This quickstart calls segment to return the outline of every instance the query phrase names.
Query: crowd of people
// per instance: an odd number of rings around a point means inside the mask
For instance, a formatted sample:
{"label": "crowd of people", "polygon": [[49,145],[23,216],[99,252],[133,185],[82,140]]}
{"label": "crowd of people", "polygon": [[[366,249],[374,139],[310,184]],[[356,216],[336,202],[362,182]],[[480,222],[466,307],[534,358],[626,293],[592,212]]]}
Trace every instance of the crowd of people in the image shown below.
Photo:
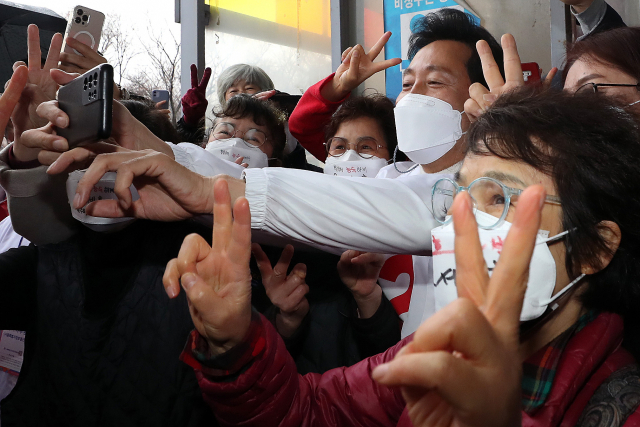
{"label": "crowd of people", "polygon": [[[569,46],[562,71],[553,68],[541,82],[526,85],[515,39],[507,33],[499,42],[464,12],[447,8],[428,14],[413,26],[400,96],[394,101],[380,94],[357,96],[350,94],[371,76],[401,63],[399,59],[376,60],[392,33],[385,33],[367,53],[360,44],[346,50],[336,71],[297,97],[278,91],[268,74],[257,65],[237,64],[223,71],[216,84],[217,104],[208,122],[206,90],[212,72],[191,67],[191,86],[182,99],[182,116],[174,127],[162,106],[117,87],[114,92],[111,138],[75,147],[58,133],[73,120],[57,103],[56,90],[107,60],[93,50],[77,45],[78,55],[61,53],[62,36],[54,35],[45,61],[41,57],[38,26],[29,25],[28,62],[18,62],[0,100],[0,128],[4,137],[0,158],[0,186],[7,199],[0,206],[0,329],[25,331],[24,361],[16,385],[0,403],[2,425],[351,426],[631,426],[640,424],[640,282],[640,43],[640,28],[628,27],[604,0],[565,0],[584,34]],[[307,162],[307,151],[325,164],[323,169]]]}

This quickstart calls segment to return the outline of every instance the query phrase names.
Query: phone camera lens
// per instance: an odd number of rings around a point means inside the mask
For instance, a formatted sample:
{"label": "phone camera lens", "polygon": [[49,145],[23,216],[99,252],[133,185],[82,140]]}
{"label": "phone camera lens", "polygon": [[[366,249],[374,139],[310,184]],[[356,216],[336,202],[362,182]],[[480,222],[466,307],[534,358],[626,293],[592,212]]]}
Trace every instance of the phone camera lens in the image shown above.
{"label": "phone camera lens", "polygon": [[93,79],[93,75],[89,75],[88,80],[90,83]]}
{"label": "phone camera lens", "polygon": [[83,15],[82,18],[82,20],[86,22],[88,19],[88,15]]}
{"label": "phone camera lens", "polygon": [[96,82],[97,82],[98,78],[98,76],[97,72],[95,72],[93,77]]}
{"label": "phone camera lens", "polygon": [[83,10],[81,9],[77,9],[77,15],[83,15]]}
{"label": "phone camera lens", "polygon": [[88,84],[88,88],[92,88],[92,83],[91,80]]}
{"label": "phone camera lens", "polygon": [[80,23],[81,22],[81,18],[77,17],[76,16],[75,21],[76,23]]}
{"label": "phone camera lens", "polygon": [[94,89],[93,94],[94,97],[97,97],[97,90]]}

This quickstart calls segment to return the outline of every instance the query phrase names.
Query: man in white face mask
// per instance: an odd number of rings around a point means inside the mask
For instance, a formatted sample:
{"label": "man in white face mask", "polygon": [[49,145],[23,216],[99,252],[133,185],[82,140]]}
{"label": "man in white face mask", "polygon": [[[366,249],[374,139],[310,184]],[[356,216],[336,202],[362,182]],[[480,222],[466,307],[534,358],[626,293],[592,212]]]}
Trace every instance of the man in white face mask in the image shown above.
{"label": "man in white face mask", "polygon": [[[397,173],[393,165],[385,166],[378,175],[396,179],[349,179],[294,170],[266,168],[245,170],[244,181],[237,181],[232,187],[245,194],[251,207],[252,227],[256,232],[274,235],[337,253],[350,249],[387,254],[408,254],[388,260],[380,275],[380,284],[404,321],[403,336],[413,332],[423,319],[435,311],[431,259],[431,229],[439,224],[433,217],[430,206],[430,190],[435,181],[456,171],[462,159],[466,144],[463,134],[469,123],[460,115],[471,83],[484,81],[480,59],[475,47],[477,40],[488,40],[496,56],[501,57],[502,51],[493,37],[463,13],[452,9],[443,9],[426,17],[421,28],[411,39],[411,64],[404,72],[402,92],[397,105],[415,114],[412,120],[395,122],[408,128],[429,122],[435,129],[423,129],[423,144],[401,139],[399,144],[413,143],[413,151],[420,151],[420,166],[405,174]],[[335,74],[306,92],[299,105],[303,105],[303,99],[315,98],[319,102],[332,103],[334,110],[350,90],[372,74],[399,62],[388,60],[376,66],[373,61],[390,35],[386,33],[367,56],[360,45],[345,53],[344,62]],[[293,125],[295,112],[289,120],[291,133],[304,144]],[[402,102],[410,93],[413,104],[424,102],[424,107]],[[336,218],[356,218],[352,221],[336,221]],[[447,116],[449,120],[433,120],[439,116]],[[429,135],[438,130],[437,140]]]}

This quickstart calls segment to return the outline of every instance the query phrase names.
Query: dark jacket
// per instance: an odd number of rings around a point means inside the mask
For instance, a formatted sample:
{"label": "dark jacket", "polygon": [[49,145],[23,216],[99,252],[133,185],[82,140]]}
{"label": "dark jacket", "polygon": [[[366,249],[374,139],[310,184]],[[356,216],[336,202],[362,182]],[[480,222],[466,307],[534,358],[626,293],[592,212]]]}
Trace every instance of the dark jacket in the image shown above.
{"label": "dark jacket", "polygon": [[120,232],[102,235],[83,228],[76,237],[63,243],[14,249],[0,256],[0,329],[16,329],[26,331],[24,364],[15,390],[1,403],[2,426],[186,426],[215,425],[211,412],[204,404],[193,371],[178,360],[193,324],[184,294],[172,301],[165,294],[162,279],[167,261],[177,255],[186,234],[202,231],[205,237],[211,232],[188,223],[156,223],[139,221]]}
{"label": "dark jacket", "polygon": [[[340,279],[336,267],[340,257],[328,253],[299,251],[294,254],[289,271],[299,262],[307,265],[306,282],[310,290],[307,296],[310,306],[310,310],[300,327],[293,336],[285,340],[286,346],[295,361],[299,373],[322,373],[333,368],[350,366],[366,358],[384,351],[399,342],[401,329],[399,317],[388,300],[383,295],[381,307],[370,319],[358,319],[356,303],[351,293]],[[276,308],[271,304],[259,279],[255,264],[252,269],[257,280],[253,280],[252,297],[253,305],[275,324]],[[263,246],[273,265],[278,261],[282,249]]]}

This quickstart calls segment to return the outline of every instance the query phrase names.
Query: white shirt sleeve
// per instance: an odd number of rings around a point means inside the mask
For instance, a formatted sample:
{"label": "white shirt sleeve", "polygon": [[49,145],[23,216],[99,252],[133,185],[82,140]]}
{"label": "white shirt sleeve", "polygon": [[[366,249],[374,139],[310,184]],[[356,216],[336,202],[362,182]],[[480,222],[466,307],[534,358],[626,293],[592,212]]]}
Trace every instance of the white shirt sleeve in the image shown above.
{"label": "white shirt sleeve", "polygon": [[396,179],[346,178],[305,171],[279,168],[245,169],[246,188],[245,195],[250,205],[252,226],[254,230],[288,238],[325,250],[336,252],[352,249],[376,253],[425,255],[431,252],[431,228],[441,225],[434,219],[430,210],[431,188],[438,179],[452,175],[424,174],[400,177]]}
{"label": "white shirt sleeve", "polygon": [[182,143],[175,145],[170,145],[174,153],[175,159],[178,163],[184,166],[190,170],[203,176],[213,176],[223,174],[231,176],[235,178],[240,178],[245,168],[232,162],[219,158],[201,147],[191,143]]}

